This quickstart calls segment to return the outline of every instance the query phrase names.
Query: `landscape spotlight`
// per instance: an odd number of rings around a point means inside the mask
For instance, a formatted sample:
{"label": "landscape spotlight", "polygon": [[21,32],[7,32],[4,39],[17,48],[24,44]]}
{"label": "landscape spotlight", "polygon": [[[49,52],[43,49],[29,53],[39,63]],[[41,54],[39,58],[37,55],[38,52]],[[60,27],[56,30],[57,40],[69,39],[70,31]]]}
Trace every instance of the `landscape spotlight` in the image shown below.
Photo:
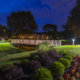
{"label": "landscape spotlight", "polygon": [[74,46],[75,39],[72,39],[72,43]]}

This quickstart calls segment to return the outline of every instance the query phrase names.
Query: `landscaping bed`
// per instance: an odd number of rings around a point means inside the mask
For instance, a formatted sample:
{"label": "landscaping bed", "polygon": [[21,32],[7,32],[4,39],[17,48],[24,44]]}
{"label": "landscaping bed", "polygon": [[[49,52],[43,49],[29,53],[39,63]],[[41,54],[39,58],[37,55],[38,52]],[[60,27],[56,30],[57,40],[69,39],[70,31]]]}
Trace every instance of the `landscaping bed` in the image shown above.
{"label": "landscaping bed", "polygon": [[77,54],[77,53],[71,51],[78,49],[79,49],[79,45],[78,47],[76,46],[77,47],[71,46],[73,47],[69,46],[67,46],[63,47],[65,46],[55,47],[50,47],[49,44],[42,44],[40,45],[39,46],[38,50],[31,51],[19,53],[18,54],[14,53],[16,54],[9,54],[5,56],[0,57],[0,80],[79,80],[80,70],[80,58]]}
{"label": "landscaping bed", "polygon": [[33,53],[35,54],[30,54],[32,55],[28,58],[24,58],[18,62],[17,63],[15,62],[16,63],[9,62],[9,61],[5,63],[0,66],[0,70],[2,74],[0,74],[0,78],[4,80],[37,80],[35,79],[40,80],[63,80],[61,79],[66,77],[63,76],[67,69],[70,68],[73,58],[73,56],[71,54],[67,53],[62,54],[56,53],[58,52],[54,49],[51,50],[47,51],[46,52],[42,50],[40,50],[36,52]]}

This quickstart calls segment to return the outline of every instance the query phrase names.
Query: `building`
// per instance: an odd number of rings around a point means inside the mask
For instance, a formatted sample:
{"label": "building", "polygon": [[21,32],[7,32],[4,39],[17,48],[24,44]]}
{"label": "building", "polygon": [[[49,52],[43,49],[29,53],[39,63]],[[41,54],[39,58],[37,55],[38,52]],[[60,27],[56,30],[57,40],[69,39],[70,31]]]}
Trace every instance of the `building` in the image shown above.
{"label": "building", "polygon": [[49,36],[44,34],[38,33],[34,34],[21,34],[16,37],[14,36],[11,38],[16,39],[14,38],[21,39],[34,39],[41,40],[39,39],[43,40],[45,39],[48,40],[49,38]]}

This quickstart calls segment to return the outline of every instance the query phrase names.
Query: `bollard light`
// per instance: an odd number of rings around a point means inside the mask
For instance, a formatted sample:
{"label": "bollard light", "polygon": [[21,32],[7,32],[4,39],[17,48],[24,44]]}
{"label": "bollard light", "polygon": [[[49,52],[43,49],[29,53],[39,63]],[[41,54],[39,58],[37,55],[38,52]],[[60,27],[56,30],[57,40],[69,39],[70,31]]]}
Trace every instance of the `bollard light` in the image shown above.
{"label": "bollard light", "polygon": [[72,43],[74,46],[75,42],[75,39],[72,39]]}

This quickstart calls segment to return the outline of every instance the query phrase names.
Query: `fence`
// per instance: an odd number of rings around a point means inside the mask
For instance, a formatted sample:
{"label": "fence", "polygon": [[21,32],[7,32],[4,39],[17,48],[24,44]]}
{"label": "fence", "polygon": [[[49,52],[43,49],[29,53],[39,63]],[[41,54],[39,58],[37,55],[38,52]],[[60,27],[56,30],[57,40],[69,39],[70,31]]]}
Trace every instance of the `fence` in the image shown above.
{"label": "fence", "polygon": [[33,40],[21,39],[12,39],[11,42],[13,44],[20,44],[33,45],[38,45],[42,43],[47,42],[51,44],[51,46],[61,46],[61,40]]}

